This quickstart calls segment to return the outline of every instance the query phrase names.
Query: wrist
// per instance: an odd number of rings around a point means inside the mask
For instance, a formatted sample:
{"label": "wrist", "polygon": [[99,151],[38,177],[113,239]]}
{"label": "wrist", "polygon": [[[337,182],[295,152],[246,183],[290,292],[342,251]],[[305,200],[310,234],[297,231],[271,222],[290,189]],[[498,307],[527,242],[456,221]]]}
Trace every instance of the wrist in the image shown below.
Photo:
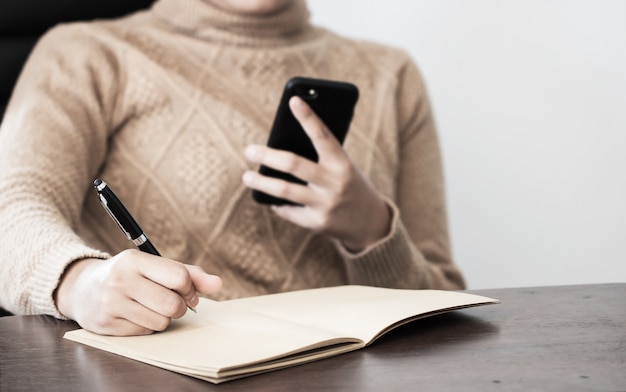
{"label": "wrist", "polygon": [[73,261],[65,270],[60,280],[54,295],[55,304],[60,314],[70,319],[75,320],[74,304],[76,296],[76,289],[81,280],[81,276],[84,276],[85,271],[88,267],[97,262],[101,259],[88,258]]}
{"label": "wrist", "polygon": [[368,225],[362,230],[361,229],[359,238],[342,240],[341,243],[345,249],[352,253],[359,253],[376,243],[387,236],[390,230],[392,219],[392,211],[389,205],[383,199],[379,199],[379,204],[378,208],[372,209],[371,219]]}

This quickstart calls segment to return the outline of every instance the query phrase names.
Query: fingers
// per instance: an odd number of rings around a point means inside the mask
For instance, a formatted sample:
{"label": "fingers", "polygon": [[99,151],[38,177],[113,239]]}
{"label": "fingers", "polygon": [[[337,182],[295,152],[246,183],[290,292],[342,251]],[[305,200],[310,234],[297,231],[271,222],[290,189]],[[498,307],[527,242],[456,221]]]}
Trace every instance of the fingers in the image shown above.
{"label": "fingers", "polygon": [[[318,154],[319,162],[332,167],[337,162],[343,162],[348,160],[342,146],[319,118],[301,98],[294,96],[289,101],[291,110],[306,132]],[[292,152],[281,150],[259,145],[249,145],[243,153],[250,162],[263,165],[295,176],[306,182],[318,182],[323,179],[319,177],[319,168],[317,164]]]}
{"label": "fingers", "polygon": [[249,171],[242,176],[242,180],[246,186],[280,198],[289,200],[298,204],[310,206],[318,206],[322,199],[327,197],[327,190],[337,187],[341,188],[343,180],[350,174],[351,163],[341,145],[320,119],[301,98],[294,96],[289,101],[291,110],[306,132],[319,156],[319,163],[313,162],[294,153],[259,145],[249,145],[243,153],[250,162],[266,166],[276,170],[290,174],[306,182],[307,186],[292,183],[261,175],[257,172]]}
{"label": "fingers", "polygon": [[266,146],[256,145],[248,145],[244,151],[245,156],[250,162],[267,166],[279,171],[291,174],[308,183],[315,175],[317,171],[317,167],[316,163],[297,155],[289,151],[274,149]]}
{"label": "fingers", "polygon": [[[188,302],[176,292],[168,288],[149,279],[138,279],[132,286],[128,287],[128,295],[130,299],[156,314],[164,316],[168,318],[180,318],[185,314]],[[189,306],[194,306],[198,303],[189,304]]]}
{"label": "fingers", "polygon": [[97,333],[102,335],[119,336],[135,336],[148,335],[152,334],[155,330],[130,322],[127,320],[119,318],[120,319],[115,319],[115,322],[108,325],[106,329],[100,330],[93,328],[88,329],[92,332]]}
{"label": "fingers", "polygon": [[186,306],[195,307],[199,302],[197,292],[204,294],[212,294],[218,292],[222,286],[222,280],[216,275],[207,274],[200,266],[187,265],[176,261],[139,252],[142,259],[138,262],[138,268],[142,275],[148,278],[136,289],[142,292],[142,304],[162,315],[174,318],[182,317],[186,311]]}
{"label": "fingers", "polygon": [[[150,303],[149,307],[157,311],[165,311],[162,314],[172,317],[183,315],[186,304],[192,307],[197,305],[198,300],[197,295],[188,271],[183,264],[169,259],[134,250],[122,252],[131,254],[132,262],[138,273],[147,279],[139,282],[143,283],[133,291],[141,291],[142,301]],[[157,301],[161,305],[156,305]],[[182,296],[182,300],[178,299]],[[175,293],[171,292],[172,289]]]}
{"label": "fingers", "polygon": [[328,223],[324,215],[317,210],[312,208],[302,208],[284,205],[286,206],[271,206],[272,211],[280,217],[297,225],[314,231],[315,232],[321,232],[326,228]]}
{"label": "fingers", "polygon": [[271,177],[265,176],[253,171],[246,171],[242,177],[242,181],[246,186],[283,199],[289,200],[298,204],[305,205],[315,204],[316,195],[309,190],[308,187],[300,184],[294,183]]}
{"label": "fingers", "polygon": [[164,316],[152,311],[141,304],[131,300],[124,300],[124,298],[117,298],[112,301],[104,301],[103,305],[93,320],[87,325],[82,326],[98,334],[118,336],[145,335],[166,329],[170,322],[170,318]]}

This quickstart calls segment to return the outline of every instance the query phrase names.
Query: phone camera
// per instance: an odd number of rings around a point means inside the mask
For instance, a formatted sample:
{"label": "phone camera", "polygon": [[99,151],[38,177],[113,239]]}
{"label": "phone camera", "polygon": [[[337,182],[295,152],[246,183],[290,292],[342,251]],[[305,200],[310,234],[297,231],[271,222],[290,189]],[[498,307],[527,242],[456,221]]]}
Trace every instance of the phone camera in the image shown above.
{"label": "phone camera", "polygon": [[296,89],[296,95],[300,96],[302,99],[306,100],[310,100],[315,99],[318,95],[318,91],[314,88],[307,87],[303,86],[302,86]]}

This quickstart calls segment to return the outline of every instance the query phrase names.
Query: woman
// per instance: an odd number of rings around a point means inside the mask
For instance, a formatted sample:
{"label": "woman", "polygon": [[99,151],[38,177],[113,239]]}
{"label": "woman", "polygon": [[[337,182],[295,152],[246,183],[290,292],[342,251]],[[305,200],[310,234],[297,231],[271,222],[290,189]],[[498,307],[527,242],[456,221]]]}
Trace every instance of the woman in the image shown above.
{"label": "woman", "polygon": [[[0,202],[1,306],[17,314],[40,313],[76,320],[82,327],[98,333],[120,335],[145,334],[162,329],[198,302],[197,293],[221,299],[331,285],[360,284],[405,288],[460,289],[465,283],[451,259],[446,224],[441,164],[436,132],[424,85],[414,64],[404,52],[372,43],[347,39],[311,25],[304,0],[158,0],[151,9],[118,20],[62,25],[48,32],[37,45],[20,77],[0,131]],[[293,98],[289,106],[310,137],[320,157],[318,164],[263,146],[285,81],[294,75],[347,81],[358,85],[361,97],[343,149],[302,99]],[[104,179],[125,203],[164,257],[157,257],[134,250],[100,206],[91,184],[96,177]],[[304,205],[269,208],[255,203],[250,196],[251,187]],[[256,169],[260,163],[305,179],[308,186],[289,184],[258,175]]]}

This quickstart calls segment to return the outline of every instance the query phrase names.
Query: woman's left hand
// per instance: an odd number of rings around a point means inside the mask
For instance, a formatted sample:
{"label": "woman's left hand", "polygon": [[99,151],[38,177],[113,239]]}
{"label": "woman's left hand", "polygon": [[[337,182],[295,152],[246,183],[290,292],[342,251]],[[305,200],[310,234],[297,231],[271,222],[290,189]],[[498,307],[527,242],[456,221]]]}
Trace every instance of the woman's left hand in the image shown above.
{"label": "woman's left hand", "polygon": [[266,146],[251,145],[246,148],[245,155],[249,161],[291,174],[305,181],[306,185],[298,184],[262,175],[254,171],[246,171],[243,176],[243,181],[246,186],[274,196],[295,202],[301,206],[284,205],[272,207],[273,211],[281,217],[297,225],[339,239],[349,251],[358,252],[385,236],[388,232],[391,218],[389,209],[384,200],[354,165],[338,141],[319,118],[300,97],[292,97],[289,102],[292,112],[310,138],[319,158],[317,163],[287,151],[273,149]]}

